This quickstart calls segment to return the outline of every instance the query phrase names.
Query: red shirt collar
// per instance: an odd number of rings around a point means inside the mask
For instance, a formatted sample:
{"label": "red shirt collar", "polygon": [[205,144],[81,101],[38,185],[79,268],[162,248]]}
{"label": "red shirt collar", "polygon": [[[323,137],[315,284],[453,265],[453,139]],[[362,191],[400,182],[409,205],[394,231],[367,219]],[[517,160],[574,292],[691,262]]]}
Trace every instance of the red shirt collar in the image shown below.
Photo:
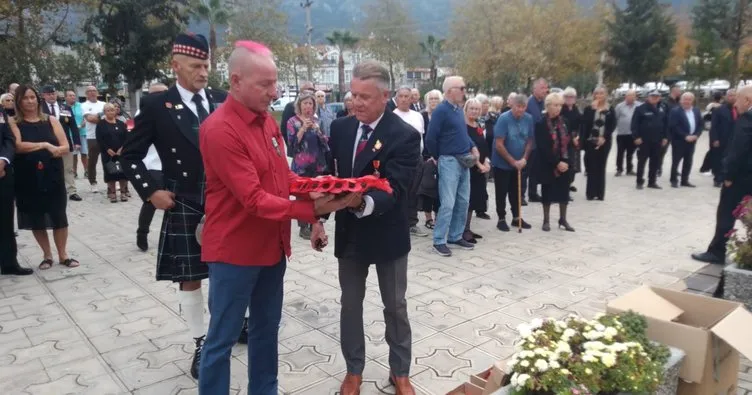
{"label": "red shirt collar", "polygon": [[224,106],[229,106],[230,110],[234,111],[241,119],[245,124],[250,125],[257,123],[263,125],[266,120],[269,116],[267,111],[260,113],[253,111],[249,109],[230,94],[229,93],[225,101]]}

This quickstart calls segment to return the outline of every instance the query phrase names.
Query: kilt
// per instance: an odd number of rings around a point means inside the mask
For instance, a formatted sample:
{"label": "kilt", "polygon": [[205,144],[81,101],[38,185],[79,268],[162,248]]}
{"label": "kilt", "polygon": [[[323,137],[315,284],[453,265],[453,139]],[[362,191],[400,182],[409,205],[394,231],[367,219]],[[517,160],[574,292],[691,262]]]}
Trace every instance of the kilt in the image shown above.
{"label": "kilt", "polygon": [[191,201],[177,196],[175,207],[164,214],[160,235],[156,275],[158,281],[163,280],[177,282],[199,281],[208,278],[208,266],[201,262],[201,248],[196,239],[195,235],[196,229],[204,213],[203,205]]}

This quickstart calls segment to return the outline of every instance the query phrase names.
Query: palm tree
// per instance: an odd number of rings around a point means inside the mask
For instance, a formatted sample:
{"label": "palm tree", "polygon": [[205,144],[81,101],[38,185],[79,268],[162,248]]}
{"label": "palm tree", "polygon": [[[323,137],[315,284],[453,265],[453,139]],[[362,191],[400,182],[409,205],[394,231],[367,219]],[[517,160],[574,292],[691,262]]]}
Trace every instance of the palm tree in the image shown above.
{"label": "palm tree", "polygon": [[426,41],[419,44],[424,54],[428,55],[430,62],[430,74],[431,84],[435,86],[438,78],[437,73],[437,64],[443,52],[444,39],[437,40],[433,35],[429,35]]}
{"label": "palm tree", "polygon": [[196,21],[206,20],[209,24],[209,43],[211,55],[211,69],[216,71],[217,61],[217,42],[216,31],[217,25],[223,25],[228,23],[230,15],[223,4],[221,0],[192,0],[190,10],[190,12]]}
{"label": "palm tree", "polygon": [[332,32],[331,36],[326,37],[327,41],[332,45],[337,47],[339,53],[338,66],[338,75],[339,92],[340,100],[345,94],[345,72],[343,52],[347,49],[353,49],[357,44],[360,39],[354,36],[348,31],[341,32],[336,30]]}

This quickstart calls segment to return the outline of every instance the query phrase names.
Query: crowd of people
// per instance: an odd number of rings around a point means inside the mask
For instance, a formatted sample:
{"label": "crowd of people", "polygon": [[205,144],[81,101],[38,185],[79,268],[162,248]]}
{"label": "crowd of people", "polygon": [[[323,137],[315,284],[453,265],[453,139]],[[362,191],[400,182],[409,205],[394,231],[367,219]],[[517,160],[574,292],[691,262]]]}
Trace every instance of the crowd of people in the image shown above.
{"label": "crowd of people", "polygon": [[[370,264],[375,266],[384,309],[385,339],[389,346],[390,381],[400,395],[415,394],[410,379],[412,337],[405,294],[411,238],[432,236],[434,252],[448,258],[453,248],[471,250],[484,236],[472,231],[472,217],[489,220],[488,183],[493,180],[498,231],[533,229],[522,217],[522,206],[541,202],[544,232],[551,231],[551,205],[559,205],[558,228],[574,233],[568,214],[577,172],[586,175],[586,200],[605,201],[608,159],[616,133],[616,176],[636,176],[635,187],[659,189],[663,158],[671,146],[670,186],[688,188],[696,145],[705,123],[692,94],[674,87],[665,102],[658,91],[649,92],[643,104],[632,91],[614,107],[604,86],[594,89],[591,100],[580,110],[574,88],[550,94],[547,80],[535,80],[530,97],[518,92],[503,96],[469,95],[462,76],[447,76],[441,89],[422,94],[412,87],[401,87],[391,95],[388,69],[376,61],[365,61],[353,67],[351,89],[344,98],[345,108],[336,115],[326,107],[326,95],[308,82],[301,84],[298,98],[286,107],[279,126],[267,111],[277,94],[277,71],[272,52],[259,42],[239,41],[228,58],[229,92],[208,89],[209,45],[202,35],[180,34],[174,41],[171,63],[177,82],[171,87],[155,83],[142,99],[132,132],[127,132],[121,103],[103,103],[95,87],[86,88],[87,100],[80,104],[71,90],[60,103],[54,87],[14,86],[0,98],[3,110],[0,146],[0,261],[3,274],[29,275],[33,271],[18,265],[14,231],[14,201],[20,229],[31,230],[42,251],[41,271],[55,264],[48,233],[51,228],[59,263],[73,269],[80,263],[67,254],[67,202],[82,200],[75,187],[79,155],[93,193],[98,193],[96,171],[100,156],[110,202],[129,200],[129,181],[142,200],[137,237],[138,248],[148,250],[146,238],[155,210],[164,210],[157,259],[156,279],[179,284],[178,300],[195,347],[190,374],[199,381],[199,394],[229,394],[231,349],[235,343],[248,343],[248,393],[277,394],[277,348],[286,264],[291,252],[291,220],[298,220],[300,234],[319,252],[329,244],[324,224],[335,213],[334,255],[338,262],[341,299],[340,339],[347,370],[340,389],[342,395],[359,395],[366,358],[362,307]],[[705,262],[722,263],[725,259],[725,240],[734,223],[731,211],[752,188],[752,86],[736,92],[731,89],[710,108],[710,150],[703,167],[714,174],[715,186],[721,189],[715,238],[706,252],[692,257]],[[296,178],[324,175],[348,178],[373,175],[388,180],[392,193],[377,189],[334,195],[319,191],[291,196],[290,185]],[[202,283],[209,279],[209,332],[204,332]],[[507,201],[512,215],[507,223]],[[426,217],[420,227],[419,212]]]}

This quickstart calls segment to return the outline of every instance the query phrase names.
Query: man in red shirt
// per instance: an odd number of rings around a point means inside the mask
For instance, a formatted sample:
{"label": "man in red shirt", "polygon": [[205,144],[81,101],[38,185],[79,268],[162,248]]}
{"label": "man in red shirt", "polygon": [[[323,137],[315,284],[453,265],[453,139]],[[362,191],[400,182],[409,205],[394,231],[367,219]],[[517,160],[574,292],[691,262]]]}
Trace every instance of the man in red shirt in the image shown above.
{"label": "man in red shirt", "polygon": [[201,125],[199,140],[206,174],[206,220],[202,234],[202,261],[209,265],[209,307],[211,318],[201,360],[198,391],[203,395],[223,395],[229,393],[231,351],[243,322],[245,310],[249,308],[248,348],[249,384],[247,393],[257,395],[277,395],[278,334],[283,298],[283,279],[290,250],[291,218],[314,223],[311,239],[312,247],[319,248],[326,243],[326,236],[317,216],[339,210],[351,204],[359,196],[352,194],[335,199],[330,196],[311,201],[307,196],[290,201],[289,184],[295,176],[289,169],[284,150],[283,138],[274,120],[266,111],[276,94],[277,72],[272,53],[263,45],[252,42],[238,42],[228,61],[231,88],[226,102]]}

